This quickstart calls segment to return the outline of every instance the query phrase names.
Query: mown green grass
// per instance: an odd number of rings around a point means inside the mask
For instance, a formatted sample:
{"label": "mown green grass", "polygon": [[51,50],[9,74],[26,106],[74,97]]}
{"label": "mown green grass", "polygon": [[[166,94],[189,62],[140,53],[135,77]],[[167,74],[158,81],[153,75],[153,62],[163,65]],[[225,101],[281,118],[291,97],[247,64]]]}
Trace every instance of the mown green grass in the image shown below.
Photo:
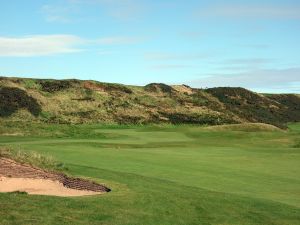
{"label": "mown green grass", "polygon": [[[257,224],[296,225],[300,223],[300,149],[297,145],[300,134],[300,124],[290,124],[290,131],[256,131],[251,126],[251,131],[213,130],[195,126],[113,126],[91,125],[48,125],[34,124],[28,125],[16,124],[8,128],[2,127],[0,131],[6,136],[0,136],[0,146],[7,146],[51,156],[64,163],[68,173],[77,176],[89,177],[112,188],[112,192],[101,196],[65,198],[16,194],[0,194],[0,224],[126,224],[131,225],[154,224],[169,225],[179,224],[244,225]],[[7,136],[14,133],[23,132],[23,136]]]}

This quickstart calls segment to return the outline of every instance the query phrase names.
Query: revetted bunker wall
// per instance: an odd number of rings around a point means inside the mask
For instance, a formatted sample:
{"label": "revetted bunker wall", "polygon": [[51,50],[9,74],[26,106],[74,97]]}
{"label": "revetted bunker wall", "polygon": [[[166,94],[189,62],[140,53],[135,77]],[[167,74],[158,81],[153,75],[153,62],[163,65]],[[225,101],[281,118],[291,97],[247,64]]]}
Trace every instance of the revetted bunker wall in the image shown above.
{"label": "revetted bunker wall", "polygon": [[18,163],[10,159],[4,158],[0,158],[0,176],[8,177],[21,178],[44,179],[52,180],[54,181],[58,181],[68,188],[80,190],[84,190],[98,192],[110,192],[111,190],[103,185],[87,180],[79,178],[75,178],[69,177],[64,174],[60,173],[48,172],[38,168],[33,167],[29,165],[23,164]]}

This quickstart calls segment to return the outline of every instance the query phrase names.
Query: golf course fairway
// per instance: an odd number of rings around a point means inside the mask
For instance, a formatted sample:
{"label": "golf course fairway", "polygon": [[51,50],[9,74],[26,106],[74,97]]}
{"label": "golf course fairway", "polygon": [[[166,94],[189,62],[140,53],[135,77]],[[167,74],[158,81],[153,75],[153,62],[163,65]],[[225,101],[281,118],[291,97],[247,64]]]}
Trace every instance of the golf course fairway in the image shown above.
{"label": "golf course fairway", "polygon": [[295,225],[300,224],[300,124],[289,124],[289,130],[270,130],[244,126],[234,127],[228,126],[218,129],[195,126],[173,126],[169,125],[151,126],[59,125],[38,124],[1,126],[0,147],[16,149],[26,152],[35,152],[42,155],[50,156],[62,163],[68,175],[87,178],[105,185],[113,191],[101,195],[76,197],[64,197],[29,195],[22,193],[0,193],[0,225],[17,224],[69,224],[142,225],[146,224],[173,225],[179,224],[186,225]]}

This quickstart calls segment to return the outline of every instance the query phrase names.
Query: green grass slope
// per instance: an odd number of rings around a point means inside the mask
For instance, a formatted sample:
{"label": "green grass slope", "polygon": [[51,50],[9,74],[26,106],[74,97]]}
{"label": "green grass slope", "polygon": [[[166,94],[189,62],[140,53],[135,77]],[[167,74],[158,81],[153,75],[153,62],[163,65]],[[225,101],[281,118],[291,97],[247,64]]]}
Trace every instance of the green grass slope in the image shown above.
{"label": "green grass slope", "polygon": [[67,80],[49,80],[0,77],[0,121],[37,121],[51,123],[63,123],[67,124],[90,123],[115,124],[147,124],[160,123],[183,124],[200,124],[215,125],[254,122],[271,124],[280,127],[286,127],[286,123],[300,121],[300,97],[296,95],[263,95],[240,88],[228,88],[196,89],[183,85],[170,86],[158,83],[149,84],[144,87],[104,83],[93,81]]}
{"label": "green grass slope", "polygon": [[15,193],[0,193],[0,225],[19,224],[71,224],[140,225],[152,224],[175,225],[179,224],[212,225],[300,225],[300,151],[299,144],[300,128],[299,124],[291,124],[289,131],[261,128],[262,125],[239,125],[240,127],[210,130],[205,127],[164,125],[155,126],[65,125],[33,123],[24,124],[17,122],[2,123],[0,133],[0,147],[7,147],[28,152],[34,151],[45,156],[50,155],[57,160],[65,163],[65,168],[71,175],[89,177],[112,188],[112,192],[99,196],[67,198],[40,196],[32,196]]}

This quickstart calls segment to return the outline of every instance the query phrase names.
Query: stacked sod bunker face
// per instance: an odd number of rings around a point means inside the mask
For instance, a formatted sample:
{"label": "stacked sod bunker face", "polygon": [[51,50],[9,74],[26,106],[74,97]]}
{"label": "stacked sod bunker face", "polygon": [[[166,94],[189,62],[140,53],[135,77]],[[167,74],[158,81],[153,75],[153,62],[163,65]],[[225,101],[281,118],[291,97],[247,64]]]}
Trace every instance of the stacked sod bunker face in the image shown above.
{"label": "stacked sod bunker face", "polygon": [[41,179],[48,180],[61,183],[64,187],[77,190],[84,191],[94,192],[96,194],[103,193],[111,191],[111,190],[103,185],[85,179],[69,177],[62,173],[50,172],[37,168],[27,164],[22,164],[15,161],[7,158],[1,157],[0,160],[0,177],[13,178]]}

